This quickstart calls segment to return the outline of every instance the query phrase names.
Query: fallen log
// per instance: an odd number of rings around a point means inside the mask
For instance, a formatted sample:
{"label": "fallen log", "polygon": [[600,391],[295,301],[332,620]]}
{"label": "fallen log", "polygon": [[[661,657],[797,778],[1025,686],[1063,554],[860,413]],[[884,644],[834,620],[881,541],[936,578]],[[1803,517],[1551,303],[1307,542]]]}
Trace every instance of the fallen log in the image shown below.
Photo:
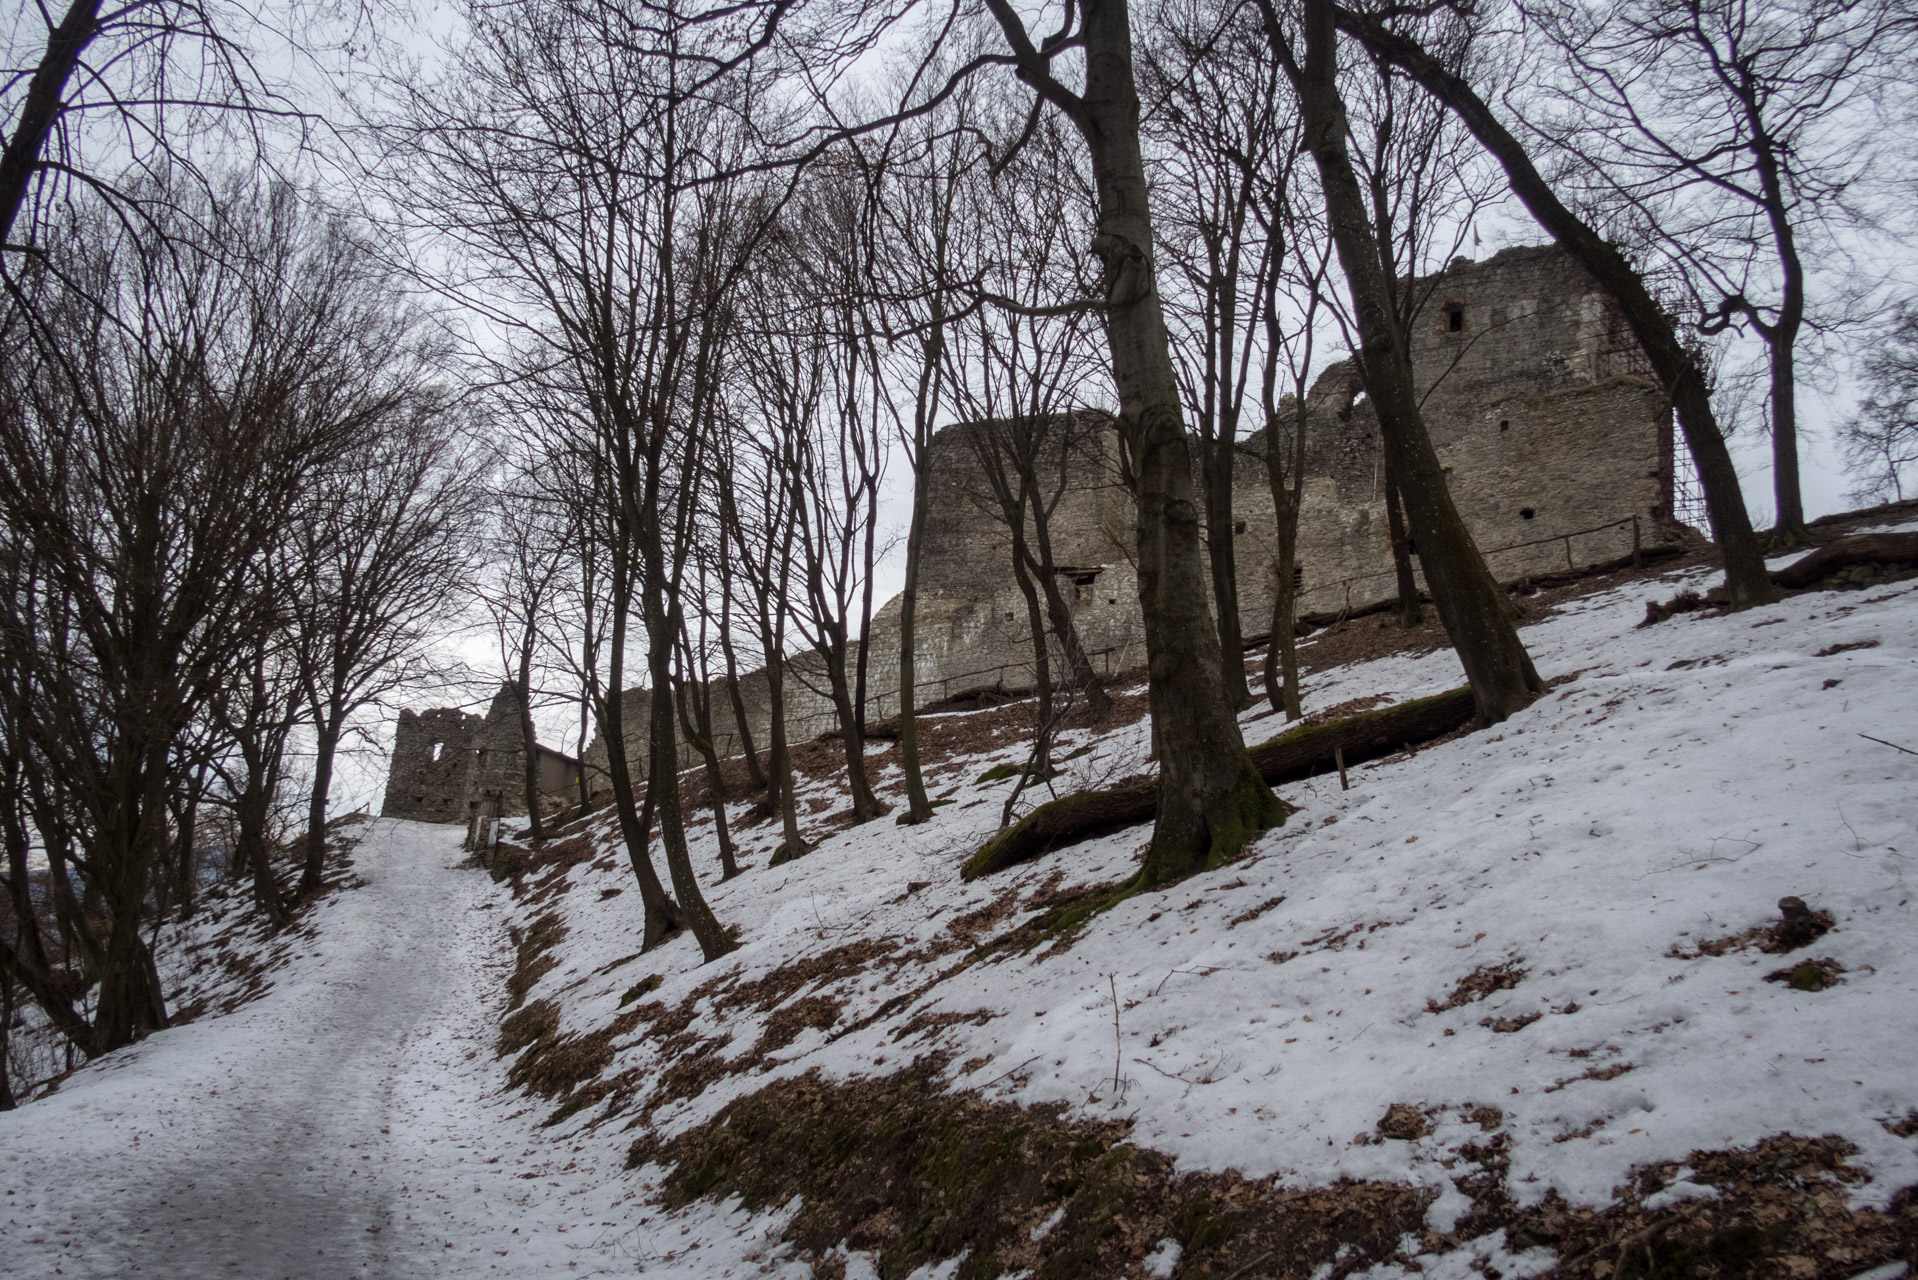
{"label": "fallen log", "polygon": [[1847,537],[1815,550],[1790,565],[1771,574],[1772,580],[1779,586],[1794,590],[1805,589],[1836,573],[1855,566],[1918,564],[1918,531],[1858,535]]}
{"label": "fallen log", "polygon": [[[1333,770],[1340,752],[1349,767],[1449,733],[1473,721],[1474,703],[1468,686],[1434,696],[1364,712],[1325,724],[1301,726],[1248,750],[1250,760],[1268,784],[1277,785]],[[971,880],[1028,861],[1061,847],[1150,820],[1156,811],[1157,781],[1146,781],[1110,788],[1076,792],[1042,804],[980,848],[962,867],[962,879]]]}

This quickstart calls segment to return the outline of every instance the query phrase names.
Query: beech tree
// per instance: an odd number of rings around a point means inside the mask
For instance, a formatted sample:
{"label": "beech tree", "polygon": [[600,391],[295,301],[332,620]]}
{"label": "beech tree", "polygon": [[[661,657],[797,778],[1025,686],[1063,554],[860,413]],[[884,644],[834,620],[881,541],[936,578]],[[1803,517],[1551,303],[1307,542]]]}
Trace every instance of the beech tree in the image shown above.
{"label": "beech tree", "polygon": [[[125,222],[95,207],[58,227],[60,271],[29,272],[24,295],[0,317],[7,357],[0,365],[0,691],[0,753],[21,783],[20,805],[55,865],[56,913],[93,915],[103,923],[76,931],[83,984],[53,969],[32,911],[20,913],[21,940],[0,947],[0,958],[81,1053],[96,1056],[167,1024],[165,1004],[141,925],[155,867],[170,846],[168,822],[183,746],[221,693],[243,681],[273,619],[259,584],[308,487],[353,445],[352,418],[327,410],[326,389],[351,380],[363,353],[353,323],[359,283],[283,194],[236,191],[218,205],[191,190],[169,193],[181,216],[163,225]],[[27,890],[16,869],[8,875],[17,910]],[[76,1001],[87,984],[97,991],[89,1018]],[[84,913],[72,893],[78,879],[88,900]]]}
{"label": "beech tree", "polygon": [[884,180],[885,198],[875,201],[884,249],[874,257],[876,304],[887,339],[882,385],[910,387],[910,411],[902,410],[898,394],[885,394],[883,402],[893,424],[898,456],[912,475],[911,507],[906,531],[899,617],[899,740],[908,809],[900,821],[920,825],[934,816],[922,771],[917,728],[917,600],[932,476],[931,441],[946,394],[946,337],[953,314],[960,306],[954,260],[960,197],[975,158],[959,128],[943,129],[931,128],[905,138],[883,165],[869,168],[869,181]]}
{"label": "beech tree", "polygon": [[[746,78],[714,84],[702,24],[669,11],[640,15],[581,0],[539,0],[478,15],[439,82],[410,89],[397,136],[408,169],[398,182],[426,181],[434,197],[414,206],[468,276],[441,280],[507,335],[513,375],[555,401],[556,420],[582,429],[579,448],[597,459],[604,498],[608,598],[607,683],[599,711],[616,810],[645,904],[643,945],[656,945],[682,916],[709,961],[737,945],[707,908],[689,857],[677,797],[678,728],[670,689],[699,487],[710,447],[711,404],[724,380],[729,298],[764,220],[746,182],[721,180],[746,168],[748,135],[737,123],[755,88]],[[673,890],[669,898],[653,870],[627,749],[622,692],[627,644],[641,639],[652,696],[647,731],[646,810],[657,817]]]}
{"label": "beech tree", "polygon": [[[791,436],[785,432],[737,430],[720,438],[715,467],[721,524],[736,560],[749,609],[746,626],[758,637],[767,685],[768,716],[767,811],[778,813],[784,838],[770,860],[774,866],[804,855],[809,849],[798,828],[795,781],[787,736],[786,661],[796,517],[794,495],[784,478],[794,464],[779,453],[790,444]],[[747,385],[789,396],[794,390],[776,365]],[[755,397],[756,408],[768,413],[788,414],[797,410]],[[807,395],[803,378],[798,394]]]}
{"label": "beech tree", "polygon": [[572,557],[548,507],[529,483],[514,483],[512,476],[494,497],[492,572],[480,587],[484,606],[491,619],[502,674],[514,697],[522,756],[522,792],[528,818],[528,836],[535,842],[545,839],[533,705],[535,661],[550,642],[549,620],[561,573]]}
{"label": "beech tree", "polygon": [[[1140,602],[1148,657],[1151,707],[1160,765],[1155,829],[1136,886],[1167,883],[1232,858],[1261,829],[1278,821],[1283,810],[1246,755],[1235,709],[1225,695],[1218,635],[1209,607],[1201,520],[1178,381],[1173,368],[1155,262],[1152,208],[1144,165],[1130,13],[1125,0],[1088,0],[1064,10],[1058,31],[1035,40],[1018,10],[1005,0],[986,0],[1017,79],[1070,122],[1087,149],[1098,216],[1090,250],[1101,265],[1101,301],[1119,418],[1135,484]],[[1082,87],[1073,89],[1054,71],[1059,57],[1075,50],[1082,60]]]}
{"label": "beech tree", "polygon": [[1072,471],[1101,456],[1106,415],[1082,408],[1103,390],[1099,367],[1085,356],[1091,316],[1081,302],[1095,273],[1084,247],[1089,230],[1077,215],[1086,208],[1081,174],[1075,173],[1059,120],[1038,123],[1027,144],[995,174],[975,173],[962,206],[977,302],[954,324],[945,355],[954,408],[965,423],[965,444],[979,465],[968,496],[1005,528],[1014,581],[1025,601],[1039,709],[1033,775],[1050,776],[1047,742],[1056,725],[1050,654],[1056,644],[1064,687],[1075,693],[1088,720],[1104,720],[1112,703],[1079,634],[1053,547],[1054,515],[1070,489]]}
{"label": "beech tree", "polygon": [[1380,422],[1386,466],[1394,473],[1436,607],[1472,687],[1479,724],[1500,723],[1545,690],[1519,637],[1507,598],[1485,564],[1453,502],[1424,423],[1405,334],[1396,317],[1386,255],[1381,252],[1376,224],[1349,149],[1350,129],[1338,78],[1337,35],[1330,0],[1306,0],[1295,35],[1268,0],[1260,0],[1273,53],[1295,87],[1304,124],[1305,142],[1316,163],[1331,236],[1349,288],[1360,371]]}
{"label": "beech tree", "polygon": [[1551,48],[1562,76],[1544,78],[1536,91],[1545,106],[1527,120],[1557,154],[1568,159],[1563,182],[1604,212],[1666,268],[1703,333],[1741,327],[1756,335],[1766,352],[1776,540],[1787,546],[1808,543],[1799,473],[1798,366],[1807,326],[1819,323],[1812,284],[1814,260],[1844,254],[1837,232],[1870,224],[1868,186],[1885,157],[1873,140],[1905,73],[1915,33],[1907,6],[1892,0],[1616,0],[1598,5],[1556,0],[1522,0],[1521,11]]}
{"label": "beech tree", "polygon": [[[437,348],[410,343],[369,315],[362,332],[393,359],[363,410],[365,436],[345,464],[316,484],[314,501],[296,522],[288,541],[303,569],[288,602],[301,649],[301,684],[314,747],[298,897],[317,892],[324,869],[327,817],[336,759],[358,715],[432,676],[431,644],[458,607],[470,579],[479,537],[480,489],[473,481],[470,444],[453,420],[460,408],[441,383]],[[393,318],[402,331],[420,319],[399,307]]]}
{"label": "beech tree", "polygon": [[1236,707],[1251,702],[1245,675],[1233,498],[1234,466],[1244,422],[1265,426],[1245,410],[1262,383],[1264,302],[1285,243],[1276,237],[1274,171],[1289,170],[1298,147],[1289,136],[1294,116],[1279,93],[1282,77],[1257,47],[1258,31],[1244,21],[1244,7],[1189,0],[1162,8],[1141,46],[1146,75],[1148,156],[1158,186],[1171,197],[1157,229],[1176,286],[1168,296],[1177,371],[1195,433],[1206,512],[1206,541],[1221,648],[1225,696]]}
{"label": "beech tree", "polygon": [[1679,336],[1670,317],[1625,257],[1561,199],[1539,170],[1525,145],[1505,126],[1471,84],[1425,50],[1416,38],[1367,14],[1334,5],[1333,16],[1339,30],[1360,41],[1372,55],[1402,71],[1451,111],[1505,171],[1509,188],[1545,230],[1584,267],[1617,304],[1672,403],[1703,489],[1712,531],[1724,563],[1726,600],[1733,609],[1747,608],[1777,598],[1745,505],[1737,473],[1712,407],[1709,380],[1694,347]]}

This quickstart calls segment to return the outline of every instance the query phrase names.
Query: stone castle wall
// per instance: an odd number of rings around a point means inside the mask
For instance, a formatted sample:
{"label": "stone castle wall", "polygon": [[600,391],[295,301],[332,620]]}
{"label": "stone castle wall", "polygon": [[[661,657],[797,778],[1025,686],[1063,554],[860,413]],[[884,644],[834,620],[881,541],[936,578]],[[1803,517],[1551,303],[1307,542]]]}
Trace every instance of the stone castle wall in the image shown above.
{"label": "stone castle wall", "polygon": [[[1556,247],[1506,249],[1485,262],[1457,261],[1443,273],[1415,283],[1427,300],[1414,327],[1412,354],[1430,434],[1462,515],[1496,577],[1507,582],[1629,555],[1636,531],[1645,548],[1674,542],[1672,425],[1669,407],[1616,308],[1576,263]],[[915,631],[918,706],[981,688],[1030,686],[1030,639],[1025,604],[1011,574],[1009,536],[983,480],[963,423],[935,435]],[[1298,558],[1300,615],[1329,614],[1375,605],[1396,593],[1386,522],[1378,423],[1348,364],[1324,371],[1308,398],[1307,466]],[[1082,412],[1067,425],[1071,440],[1045,478],[1062,486],[1051,520],[1054,553],[1084,646],[1105,673],[1138,667],[1145,659],[1133,558],[1135,517],[1110,416]],[[1234,469],[1234,529],[1211,534],[1235,538],[1243,634],[1267,634],[1276,584],[1274,513],[1260,434],[1247,441]],[[417,753],[437,735],[457,732],[447,711],[402,718],[386,811],[446,808],[427,784],[442,775]],[[786,685],[788,737],[801,743],[835,727],[822,661],[809,651],[788,660]],[[876,611],[871,628],[867,716],[874,721],[898,714],[898,598]],[[628,754],[636,774],[644,770],[650,693],[637,688],[624,695]],[[740,679],[751,737],[761,752],[768,746],[769,700],[763,670]],[[716,688],[712,710],[721,750],[730,753],[739,741],[730,700]],[[605,789],[605,744],[595,741],[581,759],[592,790]]]}
{"label": "stone castle wall", "polygon": [[[513,816],[525,813],[524,753],[519,700],[515,687],[503,684],[484,717],[449,708],[400,712],[381,815],[423,821],[471,824],[477,816]],[[548,808],[557,808],[576,796],[579,763],[561,753],[540,745],[536,764],[540,791]]]}

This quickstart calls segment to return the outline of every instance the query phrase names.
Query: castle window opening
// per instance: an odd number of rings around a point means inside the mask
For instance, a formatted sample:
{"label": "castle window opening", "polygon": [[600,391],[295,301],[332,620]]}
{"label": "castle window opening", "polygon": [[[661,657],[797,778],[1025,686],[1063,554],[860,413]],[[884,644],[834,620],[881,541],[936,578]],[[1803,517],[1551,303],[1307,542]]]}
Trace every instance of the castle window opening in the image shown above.
{"label": "castle window opening", "polygon": [[1236,534],[1245,534],[1247,531],[1247,522],[1243,520],[1235,521],[1232,531]]}
{"label": "castle window opening", "polygon": [[436,742],[432,744],[430,751],[430,760],[435,763],[440,762],[444,743]]}
{"label": "castle window opening", "polygon": [[1501,420],[1499,424],[1499,430],[1502,432],[1509,430],[1510,426],[1509,420]]}
{"label": "castle window opening", "polygon": [[1534,518],[1536,513],[1533,508],[1527,507],[1521,509],[1520,514],[1522,519],[1526,520],[1530,520]]}
{"label": "castle window opening", "polygon": [[1466,331],[1464,304],[1462,300],[1454,299],[1443,303],[1443,311],[1445,318],[1445,332],[1458,333]]}
{"label": "castle window opening", "polygon": [[1303,588],[1304,577],[1303,568],[1301,565],[1295,565],[1292,571],[1293,587],[1295,591]]}

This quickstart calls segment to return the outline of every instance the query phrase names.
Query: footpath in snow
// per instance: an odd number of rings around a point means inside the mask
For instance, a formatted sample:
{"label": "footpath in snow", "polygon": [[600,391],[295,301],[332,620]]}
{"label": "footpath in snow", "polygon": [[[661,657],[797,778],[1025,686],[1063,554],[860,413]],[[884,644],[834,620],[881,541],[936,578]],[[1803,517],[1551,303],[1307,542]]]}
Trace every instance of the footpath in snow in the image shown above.
{"label": "footpath in snow", "polygon": [[0,1116],[0,1275],[28,1277],[374,1277],[633,1274],[645,1252],[629,1203],[634,1189],[603,1164],[601,1149],[574,1150],[535,1130],[536,1116],[503,1090],[493,1052],[505,970],[503,890],[462,868],[458,828],[376,820],[353,855],[362,885],[321,900],[315,940],[272,976],[272,991],[234,1013],[164,1031],[75,1074],[53,1096]]}

